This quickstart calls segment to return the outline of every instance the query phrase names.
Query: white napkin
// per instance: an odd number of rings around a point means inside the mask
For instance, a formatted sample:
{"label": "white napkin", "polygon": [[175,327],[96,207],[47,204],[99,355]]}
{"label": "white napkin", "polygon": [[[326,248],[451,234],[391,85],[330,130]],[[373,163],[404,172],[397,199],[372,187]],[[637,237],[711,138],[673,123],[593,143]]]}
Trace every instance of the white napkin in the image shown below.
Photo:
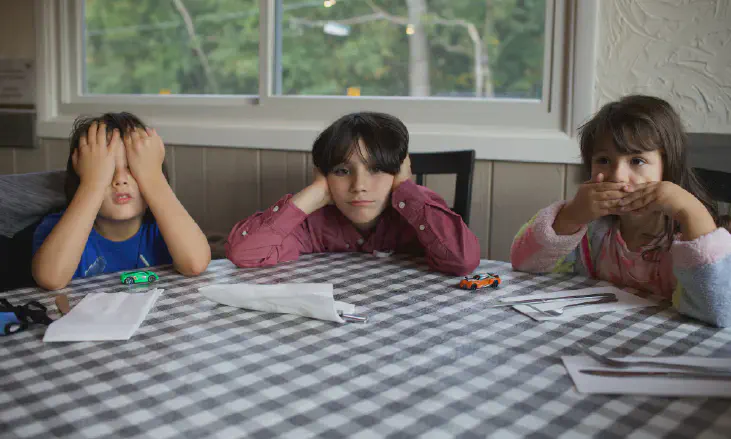
{"label": "white napkin", "polygon": [[123,340],[128,340],[139,327],[163,290],[158,288],[145,293],[91,293],[87,295],[66,315],[50,324],[45,333],[43,341],[48,342]]}
{"label": "white napkin", "polygon": [[[580,369],[591,369],[617,371],[678,371],[671,369],[634,367],[626,369],[620,369],[608,367],[599,363],[587,356],[563,356],[562,360],[578,391],[583,393],[598,394],[673,396],[731,397],[731,380],[712,380],[688,378],[646,377],[611,377],[592,375],[580,373]],[[709,358],[685,356],[676,357],[652,357],[653,361],[665,362],[669,364],[681,364],[728,368],[731,363],[731,358]],[[622,360],[647,359],[646,357],[622,357]]]}
{"label": "white napkin", "polygon": [[210,300],[227,305],[252,310],[277,313],[293,314],[323,320],[346,323],[338,314],[339,310],[346,314],[352,314],[356,311],[354,305],[333,300],[333,284],[315,283],[283,284],[266,285],[265,284],[222,284],[207,286],[199,288],[199,292]]}
{"label": "white napkin", "polygon": [[567,319],[587,314],[611,312],[637,308],[656,306],[657,303],[612,286],[602,286],[575,290],[557,291],[535,294],[500,300],[506,303],[513,301],[543,298],[553,298],[563,296],[586,295],[604,293],[612,293],[618,298],[617,302],[583,306],[567,308],[561,316],[550,316],[537,312],[533,307],[543,310],[557,309],[572,304],[577,304],[583,301],[587,302],[599,300],[599,298],[551,302],[542,304],[524,305],[515,305],[513,308],[537,321]]}

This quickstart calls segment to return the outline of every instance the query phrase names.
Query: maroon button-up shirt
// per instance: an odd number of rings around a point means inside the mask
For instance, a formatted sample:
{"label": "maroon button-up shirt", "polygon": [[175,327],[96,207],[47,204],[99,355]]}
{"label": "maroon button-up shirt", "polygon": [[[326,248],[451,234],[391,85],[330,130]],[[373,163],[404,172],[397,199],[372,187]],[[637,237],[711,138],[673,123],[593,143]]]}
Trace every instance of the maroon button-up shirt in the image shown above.
{"label": "maroon button-up shirt", "polygon": [[405,253],[416,255],[425,255],[428,265],[433,269],[447,274],[462,275],[470,273],[479,265],[480,251],[478,239],[464,223],[459,215],[450,210],[443,199],[431,190],[407,180],[401,184],[391,195],[391,206],[386,208],[379,218],[375,228],[369,236],[363,237],[351,222],[333,205],[327,206],[308,215],[290,202],[292,195],[287,195],[266,211],[257,213],[235,225],[229,234],[226,246],[226,257],[239,267],[257,267],[274,265],[280,262],[296,260],[300,254],[327,252]]}

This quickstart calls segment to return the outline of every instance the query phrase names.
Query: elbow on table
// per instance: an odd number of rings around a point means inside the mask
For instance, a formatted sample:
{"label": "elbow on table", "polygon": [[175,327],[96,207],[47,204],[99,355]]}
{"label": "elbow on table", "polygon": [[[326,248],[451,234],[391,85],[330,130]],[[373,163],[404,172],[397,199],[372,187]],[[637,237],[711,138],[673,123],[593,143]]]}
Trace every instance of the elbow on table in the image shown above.
{"label": "elbow on table", "polygon": [[199,275],[206,271],[208,265],[210,261],[210,257],[207,259],[201,258],[198,260],[191,261],[188,263],[179,265],[175,265],[175,269],[181,274],[187,277],[194,277]]}
{"label": "elbow on table", "polygon": [[700,306],[697,304],[693,305],[681,295],[678,295],[676,289],[676,293],[673,297],[673,307],[679,313],[704,322],[719,328],[726,328],[731,327],[731,300],[724,305],[717,303],[715,305],[707,304]]}
{"label": "elbow on table", "polygon": [[456,276],[463,276],[472,273],[479,266],[480,258],[479,250],[466,254],[456,260],[452,260],[445,264],[435,264],[434,268],[443,273]]}
{"label": "elbow on table", "polygon": [[247,252],[240,249],[237,251],[233,251],[227,248],[226,256],[233,264],[240,268],[251,268],[268,267],[276,265],[278,261],[273,258],[262,258],[260,259],[252,258],[252,255],[247,255]]}
{"label": "elbow on table", "polygon": [[719,328],[726,328],[731,327],[731,309],[722,309],[720,310],[712,311],[706,320],[711,324]]}
{"label": "elbow on table", "polygon": [[71,279],[63,279],[59,276],[55,276],[33,270],[33,278],[37,285],[42,288],[49,291],[54,291],[59,290],[65,288],[69,284]]}

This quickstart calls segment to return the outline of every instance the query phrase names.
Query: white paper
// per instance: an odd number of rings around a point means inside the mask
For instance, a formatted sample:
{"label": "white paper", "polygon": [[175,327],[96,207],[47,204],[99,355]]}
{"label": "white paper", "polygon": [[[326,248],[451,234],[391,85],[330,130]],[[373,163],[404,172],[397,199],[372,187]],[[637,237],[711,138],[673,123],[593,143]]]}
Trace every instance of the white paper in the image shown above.
{"label": "white paper", "polygon": [[[587,356],[563,356],[562,360],[578,391],[583,393],[598,394],[672,396],[721,397],[731,398],[731,380],[711,380],[686,378],[648,377],[611,377],[592,375],[580,373],[580,369],[594,369],[616,371],[678,371],[674,369],[637,367],[622,369],[607,367]],[[728,368],[731,364],[731,358],[709,358],[686,356],[677,357],[653,357],[652,361],[666,362],[672,364],[696,365],[714,367],[724,367]],[[647,357],[631,357],[622,357],[622,360],[647,360]]]}
{"label": "white paper", "polygon": [[540,304],[526,305],[516,305],[512,307],[536,321],[570,319],[577,316],[588,314],[611,312],[646,307],[657,306],[656,302],[641,297],[613,286],[604,286],[573,290],[557,291],[534,294],[500,300],[505,303],[522,300],[550,298],[565,296],[584,295],[606,293],[616,294],[618,302],[605,303],[566,308],[563,314],[559,316],[549,316],[536,311],[533,307],[543,310],[558,309],[571,304],[577,304],[582,301],[589,302],[601,299],[593,298],[571,301],[559,301]]}
{"label": "white paper", "polygon": [[123,340],[128,340],[137,330],[163,290],[158,288],[145,293],[91,293],[87,295],[66,315],[50,324],[45,333],[43,341],[48,342]]}
{"label": "white paper", "polygon": [[345,323],[338,313],[340,311],[345,314],[355,314],[355,305],[333,300],[333,284],[316,283],[280,284],[268,285],[239,283],[241,284],[224,284],[212,285],[199,288],[199,292],[210,300],[227,305],[252,310],[277,313],[293,314],[323,320]]}

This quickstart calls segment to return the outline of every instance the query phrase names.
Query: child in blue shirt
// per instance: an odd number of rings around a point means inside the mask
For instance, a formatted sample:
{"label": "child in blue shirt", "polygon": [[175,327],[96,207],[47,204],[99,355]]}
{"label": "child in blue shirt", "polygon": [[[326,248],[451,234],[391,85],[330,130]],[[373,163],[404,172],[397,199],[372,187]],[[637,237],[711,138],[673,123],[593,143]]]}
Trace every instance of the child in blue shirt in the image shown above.
{"label": "child in blue shirt", "polygon": [[108,113],[96,118],[80,118],[75,122],[72,134],[65,189],[68,205],[62,213],[48,215],[37,228],[34,237],[33,277],[39,286],[51,290],[63,288],[74,278],[171,263],[182,274],[190,276],[198,275],[206,269],[211,257],[206,237],[176,197],[168,183],[163,161],[165,153],[164,144],[154,129],[147,128],[135,115],[127,113]]}

